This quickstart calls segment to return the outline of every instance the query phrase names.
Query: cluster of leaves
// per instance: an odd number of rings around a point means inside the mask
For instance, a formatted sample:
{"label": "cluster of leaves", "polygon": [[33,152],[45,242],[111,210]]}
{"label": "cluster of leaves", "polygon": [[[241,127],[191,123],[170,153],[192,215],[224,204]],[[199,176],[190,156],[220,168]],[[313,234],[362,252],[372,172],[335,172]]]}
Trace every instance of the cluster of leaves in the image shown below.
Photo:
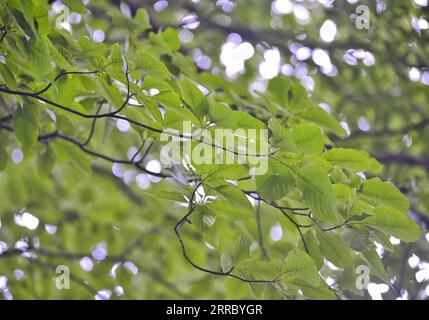
{"label": "cluster of leaves", "polygon": [[[103,43],[95,42],[84,28],[77,28],[71,33],[55,26],[59,15],[49,13],[50,7],[45,1],[9,1],[0,5],[0,21],[3,35],[0,50],[3,61],[0,65],[1,129],[0,163],[2,190],[9,190],[1,203],[2,221],[0,235],[12,247],[22,233],[20,227],[13,226],[13,214],[25,207],[30,208],[48,222],[55,221],[73,206],[73,211],[97,210],[91,217],[95,225],[105,223],[134,225],[133,218],[148,225],[156,221],[163,225],[172,218],[177,219],[174,230],[179,241],[156,244],[156,238],[149,238],[148,257],[156,261],[162,247],[166,252],[162,260],[183,260],[183,266],[169,262],[166,273],[192,275],[200,271],[217,276],[209,280],[224,278],[226,297],[289,298],[332,299],[342,297],[345,291],[359,292],[355,282],[357,265],[368,265],[372,275],[390,284],[388,274],[375,249],[375,241],[390,248],[389,235],[410,243],[420,238],[420,227],[407,217],[408,199],[390,183],[376,177],[382,169],[381,165],[365,151],[347,148],[335,148],[332,137],[345,138],[346,132],[333,116],[314,104],[300,84],[281,75],[269,81],[267,92],[254,96],[218,75],[197,70],[190,57],[182,52],[177,31],[173,29],[152,30],[146,10],[140,8],[132,18],[112,7],[108,8],[110,23],[128,36],[115,41],[114,33]],[[212,132],[218,128],[269,130],[269,154],[246,155],[245,164],[197,164],[190,159],[189,163],[165,165],[159,173],[146,166],[148,160],[157,158],[164,143],[159,137],[164,130],[183,130],[184,121],[192,123],[192,132],[181,132],[176,136],[192,141],[191,150],[199,147],[201,140],[195,133],[202,129]],[[153,211],[148,217],[142,217],[138,207],[131,210],[128,204],[116,204],[109,209],[111,185],[95,184],[93,179],[109,162],[131,167],[156,181],[144,192],[145,212]],[[82,247],[76,227],[67,232],[68,216],[57,240],[66,251]],[[18,257],[16,261],[31,260],[30,267],[45,253],[35,244],[27,248],[33,255],[18,251],[15,255],[3,254],[0,258]],[[340,291],[326,285],[326,259],[340,269],[335,274]],[[251,175],[255,156],[268,160],[268,171],[262,175]],[[18,141],[26,161],[18,166],[8,161],[10,153]],[[268,230],[275,223],[280,223],[284,234],[282,241],[274,242],[267,237]],[[115,231],[89,235],[89,242],[104,240],[109,245]],[[114,129],[115,121],[128,121],[133,130],[125,134]],[[208,146],[214,155],[219,149],[236,155],[247,142],[233,150],[222,149],[216,142]],[[87,6],[65,1],[72,11],[87,15]],[[74,199],[74,186],[63,180],[76,181],[75,173],[79,175],[78,183],[85,186]],[[124,160],[122,156],[132,144],[141,146],[134,155]],[[120,240],[112,244],[119,251],[127,245],[127,234],[122,234]],[[173,228],[164,228],[158,236],[173,235]],[[52,240],[43,238],[42,246],[55,246]],[[13,262],[6,265],[9,274],[17,267]],[[55,258],[79,258],[74,254],[64,254]],[[69,201],[66,206],[59,205],[65,193]],[[88,217],[79,215],[82,224]]]}

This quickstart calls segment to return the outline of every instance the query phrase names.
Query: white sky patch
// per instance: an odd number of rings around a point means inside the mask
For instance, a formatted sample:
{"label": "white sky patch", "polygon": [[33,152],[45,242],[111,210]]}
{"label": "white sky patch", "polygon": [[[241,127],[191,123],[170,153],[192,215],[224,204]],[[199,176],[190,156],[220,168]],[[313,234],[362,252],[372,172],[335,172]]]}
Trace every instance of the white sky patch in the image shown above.
{"label": "white sky patch", "polygon": [[209,243],[205,241],[204,243],[207,248],[211,250],[214,250],[216,248],[214,246]]}
{"label": "white sky patch", "polygon": [[238,45],[236,49],[237,53],[242,59],[247,60],[253,57],[253,56],[255,52],[253,45],[248,42],[243,42]]}
{"label": "white sky patch", "polygon": [[109,276],[114,279],[116,279],[117,276],[116,272],[119,267],[120,267],[121,263],[122,262],[117,262],[119,263],[115,263],[111,269],[109,273]]}
{"label": "white sky patch", "polygon": [[418,283],[429,280],[429,263],[427,262],[420,262],[418,266],[419,270],[419,271],[416,272],[415,276]]}
{"label": "white sky patch", "polygon": [[131,185],[131,183],[135,181],[135,178],[137,174],[137,171],[133,169],[125,171],[123,178],[125,184],[130,185]]}
{"label": "white sky patch", "polygon": [[92,270],[94,265],[92,259],[90,257],[84,256],[79,262],[79,266],[80,264],[81,269],[88,272]]}
{"label": "white sky patch", "polygon": [[373,300],[382,300],[382,295],[383,293],[387,293],[389,291],[389,287],[388,285],[383,283],[384,284],[369,283],[368,286],[368,292]]}
{"label": "white sky patch", "polygon": [[115,285],[114,290],[116,296],[120,296],[124,295],[124,289],[120,286],[116,286]]}
{"label": "white sky patch", "polygon": [[138,267],[132,262],[131,261],[127,261],[123,264],[124,266],[124,267],[128,269],[133,275],[137,275],[138,271]]}
{"label": "white sky patch", "polygon": [[141,155],[137,152],[139,151],[137,147],[133,146],[127,150],[127,157],[130,162],[133,158],[133,161],[137,162],[141,160]]}
{"label": "white sky patch", "polygon": [[241,36],[235,33],[231,33],[227,38],[227,42],[222,45],[221,50],[220,60],[222,64],[226,67],[226,73],[228,76],[232,76],[243,71],[244,71],[244,65],[245,61],[253,57],[255,51],[253,45],[248,42],[242,42]]}
{"label": "white sky patch", "polygon": [[55,234],[57,230],[57,226],[48,224],[45,224],[45,229],[47,233],[51,234]]}
{"label": "white sky patch", "polygon": [[14,271],[15,278],[19,281],[21,281],[25,276],[24,270],[23,272],[21,269],[17,269],[15,270]]}
{"label": "white sky patch", "polygon": [[272,48],[274,49],[269,49],[264,52],[264,60],[259,66],[259,72],[262,77],[266,79],[271,79],[278,75],[279,74],[280,54],[277,48]]}
{"label": "white sky patch", "polygon": [[307,24],[310,20],[310,13],[308,9],[303,5],[299,4],[295,4],[293,8],[293,13],[297,22],[301,24]]}
{"label": "white sky patch", "polygon": [[119,119],[116,123],[116,127],[122,132],[126,132],[130,130],[131,128],[131,126],[128,121],[123,119]]}
{"label": "white sky patch", "polygon": [[358,120],[358,125],[359,129],[365,132],[366,132],[370,130],[370,125],[368,119],[365,117],[360,117]]}
{"label": "white sky patch", "polygon": [[143,173],[136,175],[136,182],[139,187],[144,190],[148,189],[150,185],[150,181],[147,175]]}
{"label": "white sky patch", "polygon": [[112,292],[111,291],[107,289],[102,289],[104,290],[99,290],[95,296],[95,300],[109,300],[112,294]]}
{"label": "white sky patch", "polygon": [[8,250],[8,246],[4,241],[0,241],[0,255],[7,251]]}
{"label": "white sky patch", "polygon": [[164,0],[159,0],[161,1],[157,1],[154,5],[154,9],[158,12],[165,10],[168,6],[168,1]]}
{"label": "white sky patch", "polygon": [[424,71],[422,74],[421,78],[421,82],[426,85],[429,85],[429,73],[428,71]]}
{"label": "white sky patch", "polygon": [[39,219],[30,213],[26,212],[25,211],[22,215],[22,221],[25,227],[29,229],[30,230],[34,230],[38,227],[39,223]]}
{"label": "white sky patch", "polygon": [[162,168],[161,165],[161,163],[157,160],[153,159],[155,160],[150,160],[146,165],[146,169],[149,171],[156,173],[160,173]]}
{"label": "white sky patch", "polygon": [[410,67],[408,71],[410,80],[415,82],[420,80],[420,70],[415,67]]}
{"label": "white sky patch", "polygon": [[400,239],[396,238],[392,236],[389,238],[389,239],[392,245],[396,246],[400,244],[401,243]]}
{"label": "white sky patch", "polygon": [[114,175],[115,176],[121,178],[123,177],[125,172],[122,168],[121,164],[117,163],[114,163],[112,166],[112,172]]}
{"label": "white sky patch", "polygon": [[2,275],[0,277],[0,290],[3,290],[7,288],[7,286],[8,278],[6,276]]}
{"label": "white sky patch", "polygon": [[30,230],[34,230],[38,227],[39,223],[39,219],[30,213],[26,212],[25,212],[21,214],[15,214],[14,217],[14,222],[18,225],[26,228]]}
{"label": "white sky patch", "polygon": [[182,43],[189,43],[193,40],[194,36],[194,35],[190,30],[186,29],[181,29],[179,32],[179,38]]}
{"label": "white sky patch", "polygon": [[294,73],[294,67],[290,64],[284,64],[281,68],[281,73],[286,76],[289,77],[293,75]]}
{"label": "white sky patch", "polygon": [[334,271],[336,271],[341,270],[341,269],[337,267],[332,263],[329,260],[325,259],[324,260],[324,264],[330,269]]}
{"label": "white sky patch", "polygon": [[331,65],[331,61],[329,56],[327,52],[325,50],[318,48],[317,48],[313,51],[312,58],[314,62],[314,63],[322,67],[327,68]]}
{"label": "white sky patch", "polygon": [[24,251],[28,249],[29,245],[28,245],[27,241],[21,240],[17,240],[19,241],[15,242],[14,248],[18,250]]}
{"label": "white sky patch", "polygon": [[331,112],[331,107],[326,103],[320,103],[319,106],[320,107],[326,112],[329,113]]}
{"label": "white sky patch", "polygon": [[414,254],[408,259],[408,263],[411,268],[415,268],[419,265],[420,261],[420,259],[417,255]]}
{"label": "white sky patch", "polygon": [[413,145],[413,141],[411,137],[408,135],[404,135],[402,139],[403,142],[406,147],[409,148]]}
{"label": "white sky patch", "polygon": [[296,56],[298,60],[302,61],[306,60],[311,57],[312,54],[312,50],[310,48],[306,47],[300,47],[296,52]]}
{"label": "white sky patch", "polygon": [[341,123],[340,121],[340,124],[345,131],[346,131],[347,137],[350,136],[351,132],[350,128],[348,124],[346,122],[342,121]]}
{"label": "white sky patch", "polygon": [[304,86],[307,91],[313,91],[315,86],[315,82],[313,78],[309,76],[306,76],[301,79],[301,84]]}
{"label": "white sky patch", "polygon": [[95,260],[100,261],[104,260],[107,256],[108,255],[106,247],[104,243],[98,243],[96,247],[92,252],[91,254]]}
{"label": "white sky patch", "polygon": [[19,148],[15,148],[12,150],[11,157],[14,164],[18,164],[22,162],[24,158],[24,155],[21,149]]}
{"label": "white sky patch", "polygon": [[253,208],[256,204],[256,200],[250,196],[246,194],[246,196],[248,200],[252,206]]}
{"label": "white sky patch", "polygon": [[270,232],[270,238],[274,241],[276,242],[282,239],[283,235],[283,231],[281,225],[278,223],[277,223],[271,227]]}
{"label": "white sky patch", "polygon": [[293,9],[293,3],[289,0],[277,0],[273,2],[272,3],[272,11],[276,14],[288,14],[292,13]]}
{"label": "white sky patch", "polygon": [[428,0],[413,0],[413,1],[416,5],[424,7],[424,6],[428,6]]}
{"label": "white sky patch", "polygon": [[364,57],[363,60],[364,65],[369,66],[371,66],[375,64],[376,60],[374,55],[370,52],[366,52]]}
{"label": "white sky patch", "polygon": [[105,39],[105,34],[103,30],[99,29],[98,29],[93,32],[92,37],[93,41],[99,43],[103,42]]}
{"label": "white sky patch", "polygon": [[320,29],[320,36],[323,41],[328,43],[333,42],[337,34],[337,27],[334,21],[327,19],[322,25]]}

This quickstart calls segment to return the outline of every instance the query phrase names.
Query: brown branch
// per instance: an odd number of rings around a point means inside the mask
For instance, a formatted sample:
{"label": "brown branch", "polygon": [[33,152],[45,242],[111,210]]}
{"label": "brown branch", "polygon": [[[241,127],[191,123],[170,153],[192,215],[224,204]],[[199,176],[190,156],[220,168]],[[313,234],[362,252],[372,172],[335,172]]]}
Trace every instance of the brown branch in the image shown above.
{"label": "brown branch", "polygon": [[401,152],[397,153],[393,153],[375,154],[374,157],[379,161],[386,164],[398,164],[421,167],[427,171],[429,171],[429,159],[415,155],[408,154],[406,153]]}

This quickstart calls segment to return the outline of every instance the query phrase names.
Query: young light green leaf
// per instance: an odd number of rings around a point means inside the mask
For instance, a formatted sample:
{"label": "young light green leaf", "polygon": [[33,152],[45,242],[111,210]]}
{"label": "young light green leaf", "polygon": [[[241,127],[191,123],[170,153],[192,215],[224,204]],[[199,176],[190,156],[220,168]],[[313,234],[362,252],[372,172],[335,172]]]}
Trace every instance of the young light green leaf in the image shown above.
{"label": "young light green leaf", "polygon": [[235,242],[234,249],[233,260],[234,258],[234,263],[237,263],[241,259],[249,254],[249,248],[253,241],[253,237],[249,234],[247,233],[239,236]]}
{"label": "young light green leaf", "polygon": [[171,77],[170,73],[166,66],[158,59],[146,51],[141,50],[137,52],[136,63],[135,68],[144,70],[148,74],[157,77],[168,79]]}
{"label": "young light green leaf", "polygon": [[375,215],[370,217],[362,221],[365,224],[375,229],[400,239],[405,242],[412,242],[416,241],[420,238],[421,234],[421,230],[419,226],[414,222],[405,214],[395,209],[387,207],[378,207],[374,209]]}
{"label": "young light green leaf", "polygon": [[375,178],[366,181],[363,185],[361,192],[370,202],[376,206],[384,206],[399,210],[400,211],[406,213],[409,207],[409,201],[392,183],[388,182],[382,182],[379,178]]}
{"label": "young light green leaf", "polygon": [[23,146],[31,148],[37,144],[38,134],[38,113],[37,106],[27,104],[17,108],[13,118],[14,130],[16,136],[19,141]]}
{"label": "young light green leaf", "polygon": [[278,147],[286,151],[293,152],[297,152],[298,150],[292,137],[290,130],[280,124],[280,122],[274,119],[270,119],[268,126],[271,132],[272,137],[271,140],[271,144],[276,147]]}
{"label": "young light green leaf", "polygon": [[290,171],[287,167],[283,166],[276,160],[269,159],[268,166],[268,172],[263,175],[256,175],[256,181],[257,189],[260,194],[264,199],[271,200],[277,200],[282,198],[287,195],[287,194],[294,185],[295,181],[294,177]]}
{"label": "young light green leaf", "polygon": [[288,253],[285,263],[283,267],[283,273],[282,277],[285,282],[293,281],[294,279],[298,279],[303,281],[313,286],[317,287],[319,284],[319,276],[317,270],[315,261],[306,253],[303,250],[296,249]]}
{"label": "young light green leaf", "polygon": [[143,8],[138,8],[135,15],[134,19],[139,25],[139,29],[143,30],[143,31],[151,28],[150,20],[149,19],[149,15],[145,9]]}
{"label": "young light green leaf", "polygon": [[226,273],[231,271],[234,265],[233,263],[233,259],[230,254],[224,253],[221,256],[221,265],[222,271]]}
{"label": "young light green leaf", "polygon": [[342,126],[338,122],[334,117],[319,107],[311,107],[304,111],[301,115],[303,118],[321,126],[322,128],[330,131],[341,137],[345,137],[346,133]]}
{"label": "young light green leaf", "polygon": [[180,83],[182,98],[188,108],[190,108],[200,120],[205,115],[208,110],[208,100],[204,95],[192,81],[188,79],[183,79]]}
{"label": "young light green leaf", "polygon": [[297,186],[302,192],[303,200],[307,203],[315,217],[321,221],[338,221],[339,217],[337,209],[336,197],[329,179],[328,176],[321,171],[317,167],[311,166],[304,166],[297,168],[293,171],[297,179]]}
{"label": "young light green leaf", "polygon": [[291,132],[294,143],[298,150],[305,154],[318,154],[322,152],[324,144],[324,140],[322,131],[317,127],[313,125],[306,124],[302,124],[297,126],[298,127],[293,128]]}
{"label": "young light green leaf", "polygon": [[363,256],[368,263],[369,266],[372,273],[379,277],[380,279],[389,284],[389,279],[383,263],[375,249],[371,247],[366,247],[364,251],[362,252]]}
{"label": "young light green leaf", "polygon": [[352,264],[352,251],[350,248],[339,235],[334,232],[325,232],[318,230],[317,235],[320,245],[320,249],[326,258],[335,265],[340,268],[346,267]]}
{"label": "young light green leaf", "polygon": [[382,168],[377,160],[369,156],[367,152],[359,150],[350,149],[342,148],[335,148],[323,153],[322,157],[326,160],[340,167],[350,170],[359,172],[363,171],[375,173],[379,173]]}
{"label": "young light green leaf", "polygon": [[273,99],[273,101],[283,108],[288,109],[289,105],[289,91],[291,90],[292,84],[291,80],[283,76],[279,76],[270,80],[268,84],[268,91],[271,95]]}

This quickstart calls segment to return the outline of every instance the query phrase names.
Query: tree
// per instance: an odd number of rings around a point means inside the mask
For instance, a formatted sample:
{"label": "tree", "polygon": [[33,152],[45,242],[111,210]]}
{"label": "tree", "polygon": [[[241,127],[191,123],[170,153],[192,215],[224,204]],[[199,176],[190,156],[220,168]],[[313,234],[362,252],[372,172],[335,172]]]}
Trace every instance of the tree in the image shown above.
{"label": "tree", "polygon": [[[191,298],[340,299],[368,297],[367,285],[370,281],[387,284],[392,298],[403,295],[406,288],[417,298],[421,288],[408,286],[405,262],[412,253],[411,245],[422,237],[421,226],[428,221],[424,214],[428,161],[421,154],[425,153],[423,129],[429,123],[424,106],[428,99],[424,91],[424,37],[396,18],[406,15],[413,5],[398,4],[385,11],[379,3],[369,18],[377,32],[354,32],[355,25],[348,22],[350,5],[336,3],[334,9],[321,5],[295,4],[292,11],[314,12],[315,18],[302,28],[299,12],[289,16],[278,1],[218,1],[216,5],[209,2],[69,1],[49,3],[42,1],[9,1],[0,5],[1,42],[0,47],[0,159],[2,200],[0,222],[0,287],[5,298]],[[416,66],[409,72],[423,74],[421,83],[404,84],[408,60]],[[346,27],[344,32],[319,33],[320,24],[329,17],[326,28],[337,29],[333,20]],[[386,48],[399,38],[398,50],[385,56]],[[415,142],[409,153],[396,137]],[[404,62],[401,57],[408,49],[404,37],[415,42]],[[391,20],[398,24],[398,30],[387,36]],[[390,238],[405,243],[402,251],[392,245]],[[393,252],[381,260],[379,247]],[[230,39],[223,46],[219,63],[215,62],[226,36]],[[298,76],[312,69],[314,76]],[[423,238],[416,245],[427,247]],[[357,122],[361,131],[348,124]],[[398,170],[404,164],[411,169]]]}

